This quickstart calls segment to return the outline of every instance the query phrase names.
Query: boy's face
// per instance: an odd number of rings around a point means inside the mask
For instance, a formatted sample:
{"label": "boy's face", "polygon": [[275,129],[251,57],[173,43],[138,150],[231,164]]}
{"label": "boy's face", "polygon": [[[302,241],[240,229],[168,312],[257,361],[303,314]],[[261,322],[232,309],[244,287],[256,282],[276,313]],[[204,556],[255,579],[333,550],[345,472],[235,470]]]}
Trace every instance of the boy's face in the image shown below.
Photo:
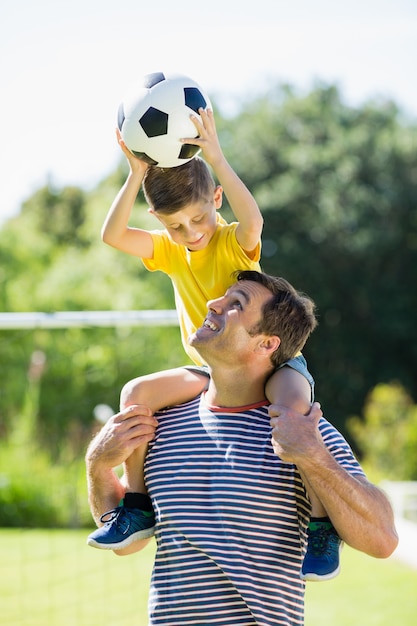
{"label": "boy's face", "polygon": [[191,251],[195,251],[204,249],[210,241],[216,229],[217,225],[216,210],[221,207],[222,191],[221,187],[217,187],[212,199],[208,201],[201,201],[186,206],[182,209],[174,213],[167,215],[150,210],[156,216],[166,229],[174,242],[187,248]]}

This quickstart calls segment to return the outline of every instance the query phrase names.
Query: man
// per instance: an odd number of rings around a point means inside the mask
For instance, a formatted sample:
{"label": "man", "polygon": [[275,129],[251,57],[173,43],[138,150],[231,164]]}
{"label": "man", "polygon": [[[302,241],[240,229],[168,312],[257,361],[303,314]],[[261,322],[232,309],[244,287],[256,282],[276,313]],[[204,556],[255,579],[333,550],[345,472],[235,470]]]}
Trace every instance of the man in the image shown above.
{"label": "man", "polygon": [[[367,480],[345,440],[323,417],[316,403],[306,417],[283,407],[266,405],[264,385],[275,368],[302,348],[315,324],[312,301],[296,292],[285,280],[246,270],[222,298],[209,302],[206,321],[189,339],[209,365],[211,376],[207,392],[195,400],[159,413],[156,420],[145,407],[133,406],[112,417],[90,446],[86,456],[91,510],[98,524],[103,513],[116,506],[124,494],[124,485],[113,471],[136,447],[150,443],[145,469],[147,487],[157,515],[156,535],[157,547],[149,602],[150,625],[292,626],[303,623],[304,585],[300,572],[310,506],[305,487],[320,497],[340,537],[354,548],[383,559],[392,553],[398,542],[390,506],[384,494]],[[142,540],[117,553],[126,554],[144,547],[149,540]]]}

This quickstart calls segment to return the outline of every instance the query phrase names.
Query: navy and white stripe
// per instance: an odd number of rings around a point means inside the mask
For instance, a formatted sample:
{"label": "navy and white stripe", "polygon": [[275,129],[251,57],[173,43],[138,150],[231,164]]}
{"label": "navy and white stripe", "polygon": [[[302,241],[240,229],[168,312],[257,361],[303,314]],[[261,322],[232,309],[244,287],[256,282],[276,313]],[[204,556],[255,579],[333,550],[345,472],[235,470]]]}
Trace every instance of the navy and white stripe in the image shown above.
{"label": "navy and white stripe", "polygon": [[[146,482],[157,516],[157,551],[152,579],[150,601],[150,625],[183,626],[256,626],[303,625],[304,584],[299,575],[310,507],[299,473],[294,465],[283,463],[272,450],[270,422],[266,405],[244,410],[244,414],[231,409],[211,410],[205,405],[204,398],[198,398],[186,404],[157,414],[159,424],[155,439],[150,446],[145,467]],[[346,443],[335,429],[322,420],[321,428],[326,441],[330,442],[332,452],[349,471],[360,473],[360,469]]]}

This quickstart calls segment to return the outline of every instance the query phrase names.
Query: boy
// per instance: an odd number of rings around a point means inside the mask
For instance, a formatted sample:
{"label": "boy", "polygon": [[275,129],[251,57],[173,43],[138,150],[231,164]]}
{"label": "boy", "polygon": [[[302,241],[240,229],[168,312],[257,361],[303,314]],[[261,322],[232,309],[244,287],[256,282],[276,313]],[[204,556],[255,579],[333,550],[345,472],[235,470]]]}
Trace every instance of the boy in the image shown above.
{"label": "boy", "polygon": [[[112,205],[105,221],[102,232],[103,241],[116,248],[140,258],[149,271],[161,270],[169,275],[173,283],[183,345],[187,354],[197,367],[184,367],[137,378],[127,384],[121,393],[121,408],[136,404],[146,405],[154,412],[165,407],[180,404],[197,396],[207,387],[208,380],[201,357],[188,343],[188,337],[201,325],[206,313],[206,302],[224,293],[234,281],[236,270],[260,270],[259,265],[263,220],[255,199],[227,162],[220,147],[212,111],[200,109],[201,122],[192,115],[198,133],[198,138],[182,140],[199,146],[207,163],[211,166],[220,184],[216,185],[205,162],[198,157],[179,167],[167,169],[151,167],[130,153],[118,133],[119,143],[129,163],[130,169],[127,179]],[[145,452],[142,448],[135,451],[125,463],[127,492],[122,506],[102,517],[105,525],[89,535],[88,544],[101,549],[120,549],[139,539],[147,538],[153,534],[154,519],[152,507],[142,478]],[[318,499],[310,488],[312,515],[309,533],[310,540],[301,575],[304,579],[328,579],[338,574],[341,542]],[[271,403],[285,405],[307,414],[313,399],[313,382],[302,356],[298,355],[273,374],[266,385],[266,396]],[[127,226],[141,184],[152,214],[162,223],[165,231],[147,231]],[[219,214],[224,191],[237,221],[228,225]],[[308,480],[303,476],[308,489]]]}

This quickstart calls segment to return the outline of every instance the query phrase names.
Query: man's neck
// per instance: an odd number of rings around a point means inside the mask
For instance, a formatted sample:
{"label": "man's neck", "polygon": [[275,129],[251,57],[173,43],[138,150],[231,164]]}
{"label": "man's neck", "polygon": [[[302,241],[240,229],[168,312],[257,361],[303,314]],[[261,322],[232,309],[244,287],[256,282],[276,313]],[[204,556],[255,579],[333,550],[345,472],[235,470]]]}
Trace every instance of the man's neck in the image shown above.
{"label": "man's neck", "polygon": [[266,376],[252,371],[251,373],[246,367],[244,372],[233,370],[226,370],[217,368],[211,375],[210,382],[206,394],[206,399],[207,403],[213,406],[226,407],[235,407],[251,405],[266,399],[265,392]]}

